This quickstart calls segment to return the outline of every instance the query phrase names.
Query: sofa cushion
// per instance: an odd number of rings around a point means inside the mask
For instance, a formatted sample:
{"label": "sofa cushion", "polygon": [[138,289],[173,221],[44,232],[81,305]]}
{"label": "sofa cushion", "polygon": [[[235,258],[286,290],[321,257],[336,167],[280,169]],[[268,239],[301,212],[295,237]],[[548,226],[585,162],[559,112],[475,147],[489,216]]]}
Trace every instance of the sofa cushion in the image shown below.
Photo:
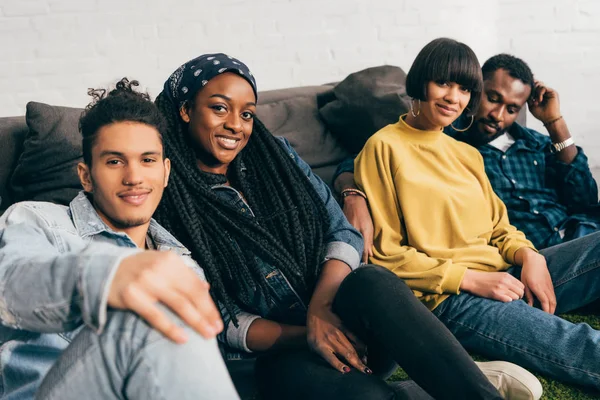
{"label": "sofa cushion", "polygon": [[55,106],[34,102],[28,102],[26,110],[26,120],[29,130],[24,142],[23,150],[11,179],[10,185],[15,201],[31,200],[40,201],[48,201],[66,205],[76,196],[81,187],[76,171],[76,166],[82,159],[81,135],[78,130],[78,122],[82,109]]}
{"label": "sofa cushion", "polygon": [[28,131],[24,116],[6,117],[0,118],[0,214],[13,203],[12,196],[9,189],[9,182],[23,147],[23,143]]}
{"label": "sofa cushion", "polygon": [[259,93],[259,104],[257,108],[257,116],[274,135],[285,137],[298,153],[301,158],[308,163],[323,180],[329,184],[334,168],[338,163],[350,154],[339,145],[337,140],[329,131],[319,116],[317,105],[317,95],[329,91],[331,86],[313,86],[278,90]]}
{"label": "sofa cushion", "polygon": [[406,75],[401,68],[393,66],[380,66],[359,71],[350,75],[328,92],[319,94],[318,101],[320,115],[331,132],[345,149],[351,153],[358,153],[370,136],[388,124],[397,122],[400,115],[407,112],[409,108],[410,100],[406,93],[405,86]]}

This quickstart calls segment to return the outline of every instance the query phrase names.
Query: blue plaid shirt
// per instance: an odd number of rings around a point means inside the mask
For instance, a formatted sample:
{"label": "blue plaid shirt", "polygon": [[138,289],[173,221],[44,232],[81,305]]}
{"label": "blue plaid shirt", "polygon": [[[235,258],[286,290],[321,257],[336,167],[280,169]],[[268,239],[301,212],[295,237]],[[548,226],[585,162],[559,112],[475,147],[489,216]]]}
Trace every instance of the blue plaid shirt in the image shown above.
{"label": "blue plaid shirt", "polygon": [[[549,247],[580,236],[600,228],[600,209],[598,205],[598,188],[589,168],[587,158],[582,149],[578,147],[578,153],[571,164],[562,163],[550,151],[551,140],[548,136],[514,123],[508,132],[516,141],[505,153],[491,145],[487,144],[477,147],[484,159],[486,173],[494,190],[507,207],[510,222],[525,234],[528,239],[539,249]],[[346,159],[338,167],[334,179],[341,173],[354,171],[353,159]],[[448,126],[444,132],[458,140],[469,143],[467,134],[456,131]],[[562,229],[566,230],[564,240],[559,233]],[[459,120],[456,124],[460,128],[464,122]]]}

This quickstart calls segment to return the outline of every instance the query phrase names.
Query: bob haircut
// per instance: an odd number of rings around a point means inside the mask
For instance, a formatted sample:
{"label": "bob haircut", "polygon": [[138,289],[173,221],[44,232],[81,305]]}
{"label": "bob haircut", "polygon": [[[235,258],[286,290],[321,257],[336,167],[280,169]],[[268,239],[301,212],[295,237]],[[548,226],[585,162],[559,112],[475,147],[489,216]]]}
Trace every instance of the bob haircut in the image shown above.
{"label": "bob haircut", "polygon": [[472,49],[465,44],[448,38],[439,38],[430,42],[419,52],[408,73],[406,80],[406,92],[411,98],[423,101],[427,101],[427,86],[430,81],[437,82],[443,81],[456,83],[470,90],[471,94],[470,100],[465,111],[468,116],[474,115],[479,107],[483,85],[482,71],[477,58]]}

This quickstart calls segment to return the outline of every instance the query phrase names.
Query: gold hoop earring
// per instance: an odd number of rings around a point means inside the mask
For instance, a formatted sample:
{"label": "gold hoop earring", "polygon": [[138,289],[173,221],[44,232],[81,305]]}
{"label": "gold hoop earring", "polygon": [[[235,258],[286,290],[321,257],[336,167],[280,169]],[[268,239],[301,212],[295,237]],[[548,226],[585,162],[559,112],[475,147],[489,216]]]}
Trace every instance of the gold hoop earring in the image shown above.
{"label": "gold hoop earring", "polygon": [[474,121],[474,115],[471,115],[471,121],[469,125],[466,128],[462,129],[458,129],[453,126],[453,124],[451,124],[451,126],[455,131],[460,132],[464,132],[468,130],[472,125]]}
{"label": "gold hoop earring", "polygon": [[414,111],[414,104],[415,98],[411,99],[410,109],[412,116],[416,118],[420,113],[421,103],[420,99],[416,99],[418,102],[418,109],[416,113]]}

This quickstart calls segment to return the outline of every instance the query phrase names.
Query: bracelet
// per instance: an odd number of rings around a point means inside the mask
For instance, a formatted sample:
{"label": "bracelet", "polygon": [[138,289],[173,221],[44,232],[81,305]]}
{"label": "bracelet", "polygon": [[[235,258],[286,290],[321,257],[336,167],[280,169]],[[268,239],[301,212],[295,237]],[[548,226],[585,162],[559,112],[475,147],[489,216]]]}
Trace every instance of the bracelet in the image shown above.
{"label": "bracelet", "polygon": [[575,144],[574,139],[571,137],[560,143],[552,143],[550,149],[550,153],[555,154],[561,151],[570,146]]}
{"label": "bracelet", "polygon": [[543,124],[544,127],[547,127],[553,124],[563,118],[562,114],[561,116],[555,118],[551,120],[550,121]]}
{"label": "bracelet", "polygon": [[363,197],[366,201],[367,197],[366,194],[360,190],[358,189],[351,188],[347,188],[347,189],[342,190],[341,194],[342,198],[353,195],[357,195]]}

